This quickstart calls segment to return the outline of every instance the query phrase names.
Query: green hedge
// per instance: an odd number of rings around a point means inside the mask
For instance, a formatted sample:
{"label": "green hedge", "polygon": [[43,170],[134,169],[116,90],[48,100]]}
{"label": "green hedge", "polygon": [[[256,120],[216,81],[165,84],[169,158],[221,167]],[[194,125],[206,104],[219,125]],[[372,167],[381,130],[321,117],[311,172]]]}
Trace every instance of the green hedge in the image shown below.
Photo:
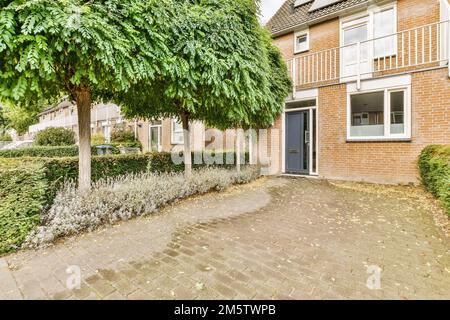
{"label": "green hedge", "polygon": [[443,203],[443,205],[449,215],[450,215],[450,146],[431,145],[424,149],[421,154],[419,161],[419,167],[423,183],[428,190]]}
{"label": "green hedge", "polygon": [[0,171],[0,255],[13,250],[23,242],[28,232],[38,224],[40,220],[40,214],[46,203],[46,193],[48,187],[43,168],[40,164],[32,163],[21,163],[17,162],[13,165],[7,166]]}
{"label": "green hedge", "polygon": [[[11,251],[20,246],[28,233],[39,221],[40,213],[51,205],[58,190],[66,180],[76,181],[78,176],[78,157],[72,157],[45,157],[24,157],[20,158],[0,158],[0,254]],[[111,178],[133,173],[154,172],[179,172],[185,169],[183,164],[173,164],[170,153],[149,153],[147,154],[137,154],[102,156],[93,156],[92,161],[92,180],[97,181],[106,177]],[[203,167],[203,164],[193,164],[194,168]],[[222,159],[226,159],[227,154],[221,154]]]}
{"label": "green hedge", "polygon": [[[24,148],[20,149],[4,150],[0,150],[0,157],[7,158],[34,157],[44,157],[48,158],[63,157],[78,157],[78,146],[73,145],[71,146],[40,146]],[[118,148],[112,145],[112,154],[119,154],[120,152]],[[92,154],[95,155],[97,154],[96,146],[92,146]]]}

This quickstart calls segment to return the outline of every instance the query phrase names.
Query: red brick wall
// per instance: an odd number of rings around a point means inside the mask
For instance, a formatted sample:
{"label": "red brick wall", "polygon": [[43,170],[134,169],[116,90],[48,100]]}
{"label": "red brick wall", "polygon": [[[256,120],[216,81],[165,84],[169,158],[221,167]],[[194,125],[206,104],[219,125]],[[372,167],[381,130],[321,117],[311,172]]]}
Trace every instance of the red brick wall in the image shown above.
{"label": "red brick wall", "polygon": [[423,148],[430,144],[450,144],[450,81],[447,68],[432,71],[420,72],[412,75],[412,142],[358,142],[346,143],[346,127],[347,97],[345,84],[325,87],[319,89],[319,146],[320,153],[319,164],[319,172],[321,176],[329,178],[364,181],[382,183],[417,183],[419,179],[417,165],[418,156]]}

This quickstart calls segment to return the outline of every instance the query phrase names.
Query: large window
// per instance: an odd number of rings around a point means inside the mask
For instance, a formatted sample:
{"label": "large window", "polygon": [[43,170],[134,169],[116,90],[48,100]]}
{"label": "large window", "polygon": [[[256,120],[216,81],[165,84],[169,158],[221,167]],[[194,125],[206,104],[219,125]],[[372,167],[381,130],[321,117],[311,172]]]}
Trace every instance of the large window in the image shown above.
{"label": "large window", "polygon": [[410,128],[410,123],[409,88],[402,88],[398,89],[387,89],[365,93],[357,93],[349,95],[349,116],[348,120],[349,126],[348,139],[353,140],[410,138],[410,134],[408,128]]}

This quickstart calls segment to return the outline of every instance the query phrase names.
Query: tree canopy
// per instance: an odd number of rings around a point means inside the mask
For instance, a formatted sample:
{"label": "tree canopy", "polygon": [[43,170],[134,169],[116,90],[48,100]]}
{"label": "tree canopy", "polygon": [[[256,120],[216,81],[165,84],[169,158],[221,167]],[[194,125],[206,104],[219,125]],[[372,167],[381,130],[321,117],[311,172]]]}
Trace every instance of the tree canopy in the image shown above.
{"label": "tree canopy", "polygon": [[139,81],[148,83],[154,81],[164,68],[167,51],[163,28],[168,21],[166,5],[171,0],[109,0],[97,1],[75,0],[17,0],[7,1],[0,1],[0,99],[21,108],[30,108],[43,99],[55,101],[62,95],[66,95],[77,102],[80,152],[80,186],[88,189],[90,185],[90,109],[93,101],[109,100]]}
{"label": "tree canopy", "polygon": [[[172,2],[171,26],[167,35],[167,46],[170,51],[170,62],[166,73],[160,81],[151,83],[141,83],[130,88],[123,98],[123,112],[130,117],[156,118],[177,117],[183,121],[184,128],[188,128],[188,121],[199,120],[213,127],[224,129],[240,125],[253,126],[270,126],[282,110],[283,104],[290,88],[290,83],[284,63],[278,50],[270,42],[270,38],[260,25],[258,19],[258,3],[253,0],[183,0]],[[185,147],[185,153],[191,153]]]}

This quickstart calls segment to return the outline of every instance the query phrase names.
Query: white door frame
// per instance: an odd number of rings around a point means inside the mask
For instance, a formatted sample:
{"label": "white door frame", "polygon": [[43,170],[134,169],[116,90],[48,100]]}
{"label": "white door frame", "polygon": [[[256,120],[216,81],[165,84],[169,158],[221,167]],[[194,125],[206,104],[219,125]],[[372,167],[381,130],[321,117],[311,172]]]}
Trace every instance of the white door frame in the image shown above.
{"label": "white door frame", "polygon": [[162,124],[156,125],[149,124],[149,141],[148,139],[149,145],[149,151],[153,151],[152,148],[152,128],[157,128],[158,130],[158,147],[157,145],[158,152],[162,152]]}
{"label": "white door frame", "polygon": [[[301,111],[309,111],[310,142],[309,143],[309,176],[319,176],[319,112],[319,102],[318,96],[313,97],[305,98],[295,100],[289,102],[303,101],[316,99],[316,107],[308,107],[284,110],[282,114],[282,144],[281,148],[282,152],[282,174],[286,173],[286,123],[285,125],[286,117],[286,113]],[[314,137],[313,130],[313,110],[317,111],[316,112],[316,162],[316,172],[313,172],[313,147],[314,143],[313,138]]]}

